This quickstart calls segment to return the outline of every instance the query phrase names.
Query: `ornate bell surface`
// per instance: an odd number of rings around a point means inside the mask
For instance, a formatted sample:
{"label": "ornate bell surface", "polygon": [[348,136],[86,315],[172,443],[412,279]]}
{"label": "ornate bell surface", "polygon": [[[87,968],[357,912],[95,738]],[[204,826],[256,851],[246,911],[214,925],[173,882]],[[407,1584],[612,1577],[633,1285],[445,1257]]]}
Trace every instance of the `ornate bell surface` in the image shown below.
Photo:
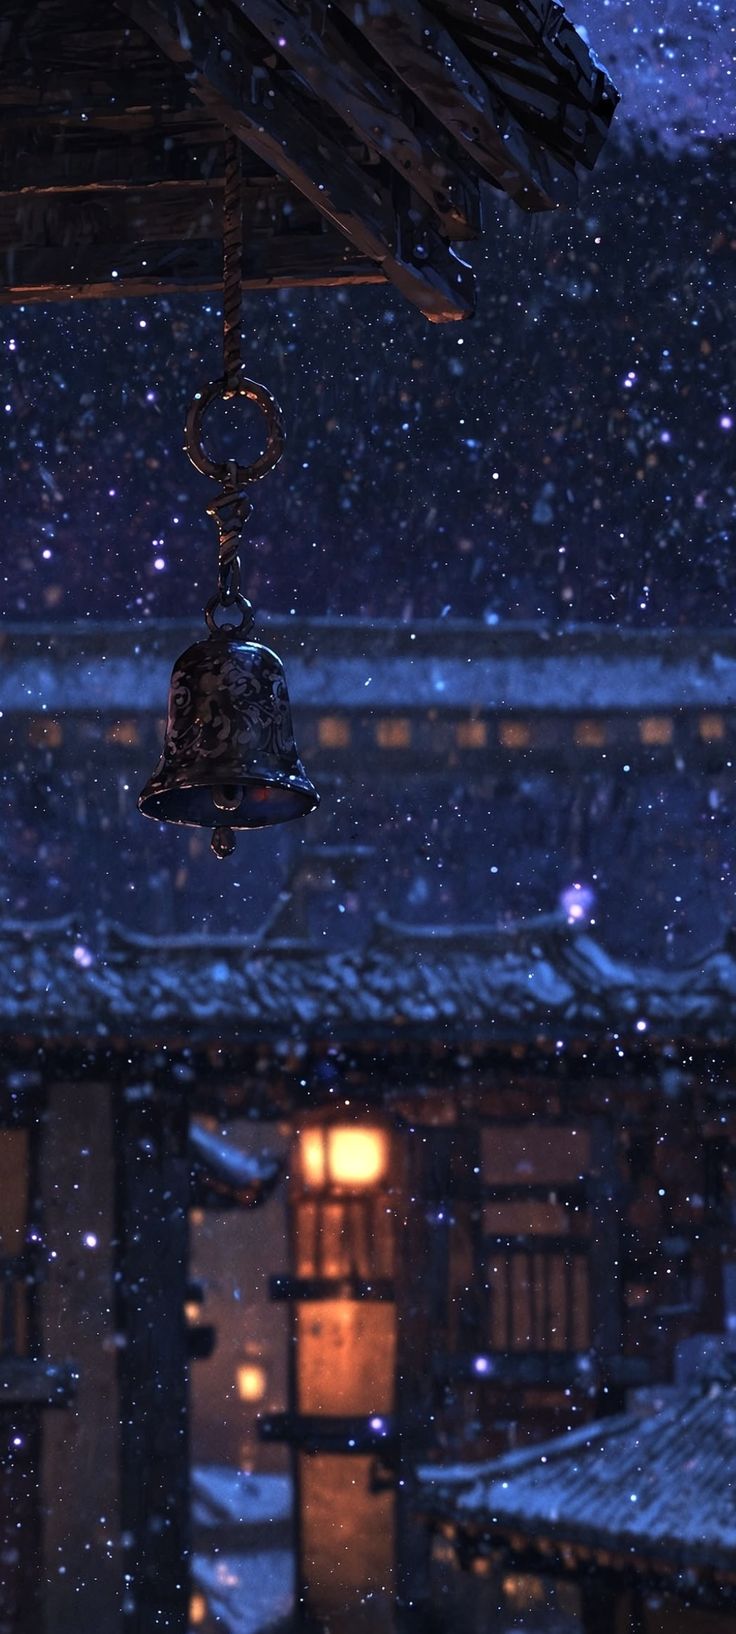
{"label": "ornate bell surface", "polygon": [[176,661],[171,678],[166,731],[162,759],[138,799],[141,814],[160,821],[215,828],[213,850],[220,857],[231,854],[235,843],[230,830],[264,827],[306,815],[315,809],[320,799],[297,754],[283,665],[275,652],[233,630],[215,628],[209,637],[189,647]]}

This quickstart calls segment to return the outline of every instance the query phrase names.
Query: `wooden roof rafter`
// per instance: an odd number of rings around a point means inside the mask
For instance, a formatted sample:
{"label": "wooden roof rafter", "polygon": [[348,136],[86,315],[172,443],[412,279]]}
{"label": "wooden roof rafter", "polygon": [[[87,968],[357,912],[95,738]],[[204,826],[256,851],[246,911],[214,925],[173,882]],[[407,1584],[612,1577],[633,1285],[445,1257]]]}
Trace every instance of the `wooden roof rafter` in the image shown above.
{"label": "wooden roof rafter", "polygon": [[275,73],[253,72],[251,42],[234,11],[214,0],[115,0],[116,5],[152,38],[157,47],[185,74],[194,94],[224,126],[298,190],[341,232],[355,250],[378,264],[390,280],[430,318],[460,318],[472,312],[472,272],[441,239],[415,200],[408,211],[399,214],[382,178],[361,167],[326,130],[313,123]]}
{"label": "wooden roof rafter", "polygon": [[617,93],[554,0],[354,0],[19,0],[8,0],[0,28],[0,255],[0,303],[214,287],[220,282],[220,223],[224,131],[234,131],[243,145],[245,233],[243,285],[389,281],[435,322],[465,316],[473,309],[473,273],[451,247],[480,235],[482,193],[489,182],[527,209],[552,209],[574,198],[576,166],[593,164],[615,106]]}

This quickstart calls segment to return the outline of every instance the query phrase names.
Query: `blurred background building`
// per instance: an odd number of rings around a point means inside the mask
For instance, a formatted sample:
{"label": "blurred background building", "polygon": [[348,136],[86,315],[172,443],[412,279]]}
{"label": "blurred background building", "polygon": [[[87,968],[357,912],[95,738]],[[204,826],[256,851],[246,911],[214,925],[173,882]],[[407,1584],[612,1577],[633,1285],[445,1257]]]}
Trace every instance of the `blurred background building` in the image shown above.
{"label": "blurred background building", "polygon": [[[440,254],[436,289],[420,250],[386,276],[279,186],[256,224],[247,278],[246,359],[275,388],[290,428],[288,452],[243,549],[246,592],[265,610],[259,629],[286,658],[301,752],[324,797],[310,824],[252,834],[225,872],[199,834],[141,822],[136,795],[157,756],[172,658],[195,635],[213,573],[204,488],[178,443],[185,400],[217,370],[219,244],[193,232],[193,217],[168,195],[136,202],[114,193],[126,74],[126,118],[157,104],[151,68],[133,24],[121,40],[86,37],[92,9],[5,6],[1,137],[2,553],[6,622],[0,637],[0,1634],[724,1634],[734,1619],[734,167],[730,6],[588,2],[586,28],[624,95],[606,150],[571,213],[513,214],[500,194],[484,196],[485,238],[461,247],[477,282],[477,310],[461,324],[427,325],[435,301],[471,307]],[[152,127],[160,171],[148,183],[189,182],[207,121],[169,88]],[[170,49],[196,51],[195,8],[148,0],[138,14],[177,15]],[[263,289],[316,256],[328,287]],[[93,268],[128,298],[68,304]],[[299,23],[314,50],[336,26],[323,7]],[[217,166],[198,181],[197,232],[211,216]],[[98,198],[75,197],[81,158],[91,151]],[[97,132],[92,144],[69,107],[82,85]],[[63,156],[66,201],[47,197],[50,166]],[[231,410],[217,427],[233,454],[242,445]],[[257,73],[269,81],[277,51],[262,48]]]}

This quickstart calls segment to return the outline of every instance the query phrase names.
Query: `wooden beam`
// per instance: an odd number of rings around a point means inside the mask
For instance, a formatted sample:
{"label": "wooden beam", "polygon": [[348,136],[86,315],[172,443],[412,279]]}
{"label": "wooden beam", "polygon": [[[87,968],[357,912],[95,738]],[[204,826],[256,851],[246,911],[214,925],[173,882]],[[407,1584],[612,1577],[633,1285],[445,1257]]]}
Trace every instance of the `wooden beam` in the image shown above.
{"label": "wooden beam", "polygon": [[457,30],[459,39],[490,83],[516,112],[521,122],[557,152],[570,155],[578,162],[592,168],[605,139],[619,97],[608,75],[557,6],[546,0],[510,0],[503,7],[494,0],[444,0],[444,6]]}
{"label": "wooden beam", "polygon": [[378,263],[390,281],[434,322],[469,316],[473,306],[473,272],[447,249],[421,217],[415,227],[407,211],[399,221],[391,198],[377,178],[367,175],[336,140],[311,122],[295,104],[274,74],[254,67],[243,49],[242,33],[216,29],[208,11],[197,9],[191,0],[115,0],[116,5],[150,36],[186,78],[191,90],[219,120],[276,172],[292,183],[343,235],[361,254]]}
{"label": "wooden beam", "polygon": [[473,160],[478,169],[526,211],[544,210],[574,203],[577,189],[574,173],[539,148],[431,11],[419,0],[348,0],[334,0],[342,12],[362,32],[392,70],[448,130]]}
{"label": "wooden beam", "polygon": [[[221,237],[223,178],[154,183],[147,186],[101,185],[90,183],[87,187],[36,189],[0,193],[0,254],[31,248],[64,248],[71,257],[88,247],[126,244],[135,249],[146,245],[216,239]],[[286,226],[294,238],[304,227],[321,227],[321,217],[277,176],[241,185],[246,237],[269,235]]]}
{"label": "wooden beam", "polygon": [[[187,145],[121,140],[103,147],[90,145],[88,136],[84,145],[64,147],[50,143],[33,147],[23,143],[20,133],[17,142],[0,142],[0,193],[40,197],[44,194],[59,196],[88,189],[119,186],[129,189],[161,182],[196,182],[209,177],[221,163],[221,144],[208,149],[205,141],[199,154]],[[212,183],[218,187],[219,179],[215,176]]]}
{"label": "wooden beam", "polygon": [[[186,289],[195,293],[221,289],[223,248],[218,240],[193,240],[183,244],[149,243],[142,250],[130,242],[77,248],[33,248],[9,251],[0,265],[0,306],[97,298],[136,297],[170,294]],[[248,290],[287,287],[336,286],[385,282],[380,265],[356,254],[341,235],[319,223],[312,232],[260,236],[251,233],[243,253],[243,289]]]}
{"label": "wooden beam", "polygon": [[452,155],[448,143],[422,128],[422,111],[363,62],[346,37],[334,27],[327,12],[322,33],[311,26],[312,9],[299,0],[295,6],[285,0],[234,0],[238,8],[301,77],[320,100],[328,104],[367,147],[392,167],[430,207],[448,239],[477,238],[481,223],[478,188]]}

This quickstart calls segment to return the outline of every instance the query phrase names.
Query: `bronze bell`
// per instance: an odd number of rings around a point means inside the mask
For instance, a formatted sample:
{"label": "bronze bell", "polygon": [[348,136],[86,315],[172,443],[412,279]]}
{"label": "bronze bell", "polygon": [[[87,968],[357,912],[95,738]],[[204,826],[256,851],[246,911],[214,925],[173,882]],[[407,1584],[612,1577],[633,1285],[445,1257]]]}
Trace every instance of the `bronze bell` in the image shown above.
{"label": "bronze bell", "polygon": [[320,799],[299,758],[294,740],[289,699],[282,662],[274,652],[231,628],[212,626],[209,637],[192,645],[175,662],[170,685],[167,723],[162,759],[138,799],[140,812],[153,819],[193,826],[214,827],[212,847],[218,857],[230,855],[236,846],[232,829],[260,828],[306,815],[317,807]]}

